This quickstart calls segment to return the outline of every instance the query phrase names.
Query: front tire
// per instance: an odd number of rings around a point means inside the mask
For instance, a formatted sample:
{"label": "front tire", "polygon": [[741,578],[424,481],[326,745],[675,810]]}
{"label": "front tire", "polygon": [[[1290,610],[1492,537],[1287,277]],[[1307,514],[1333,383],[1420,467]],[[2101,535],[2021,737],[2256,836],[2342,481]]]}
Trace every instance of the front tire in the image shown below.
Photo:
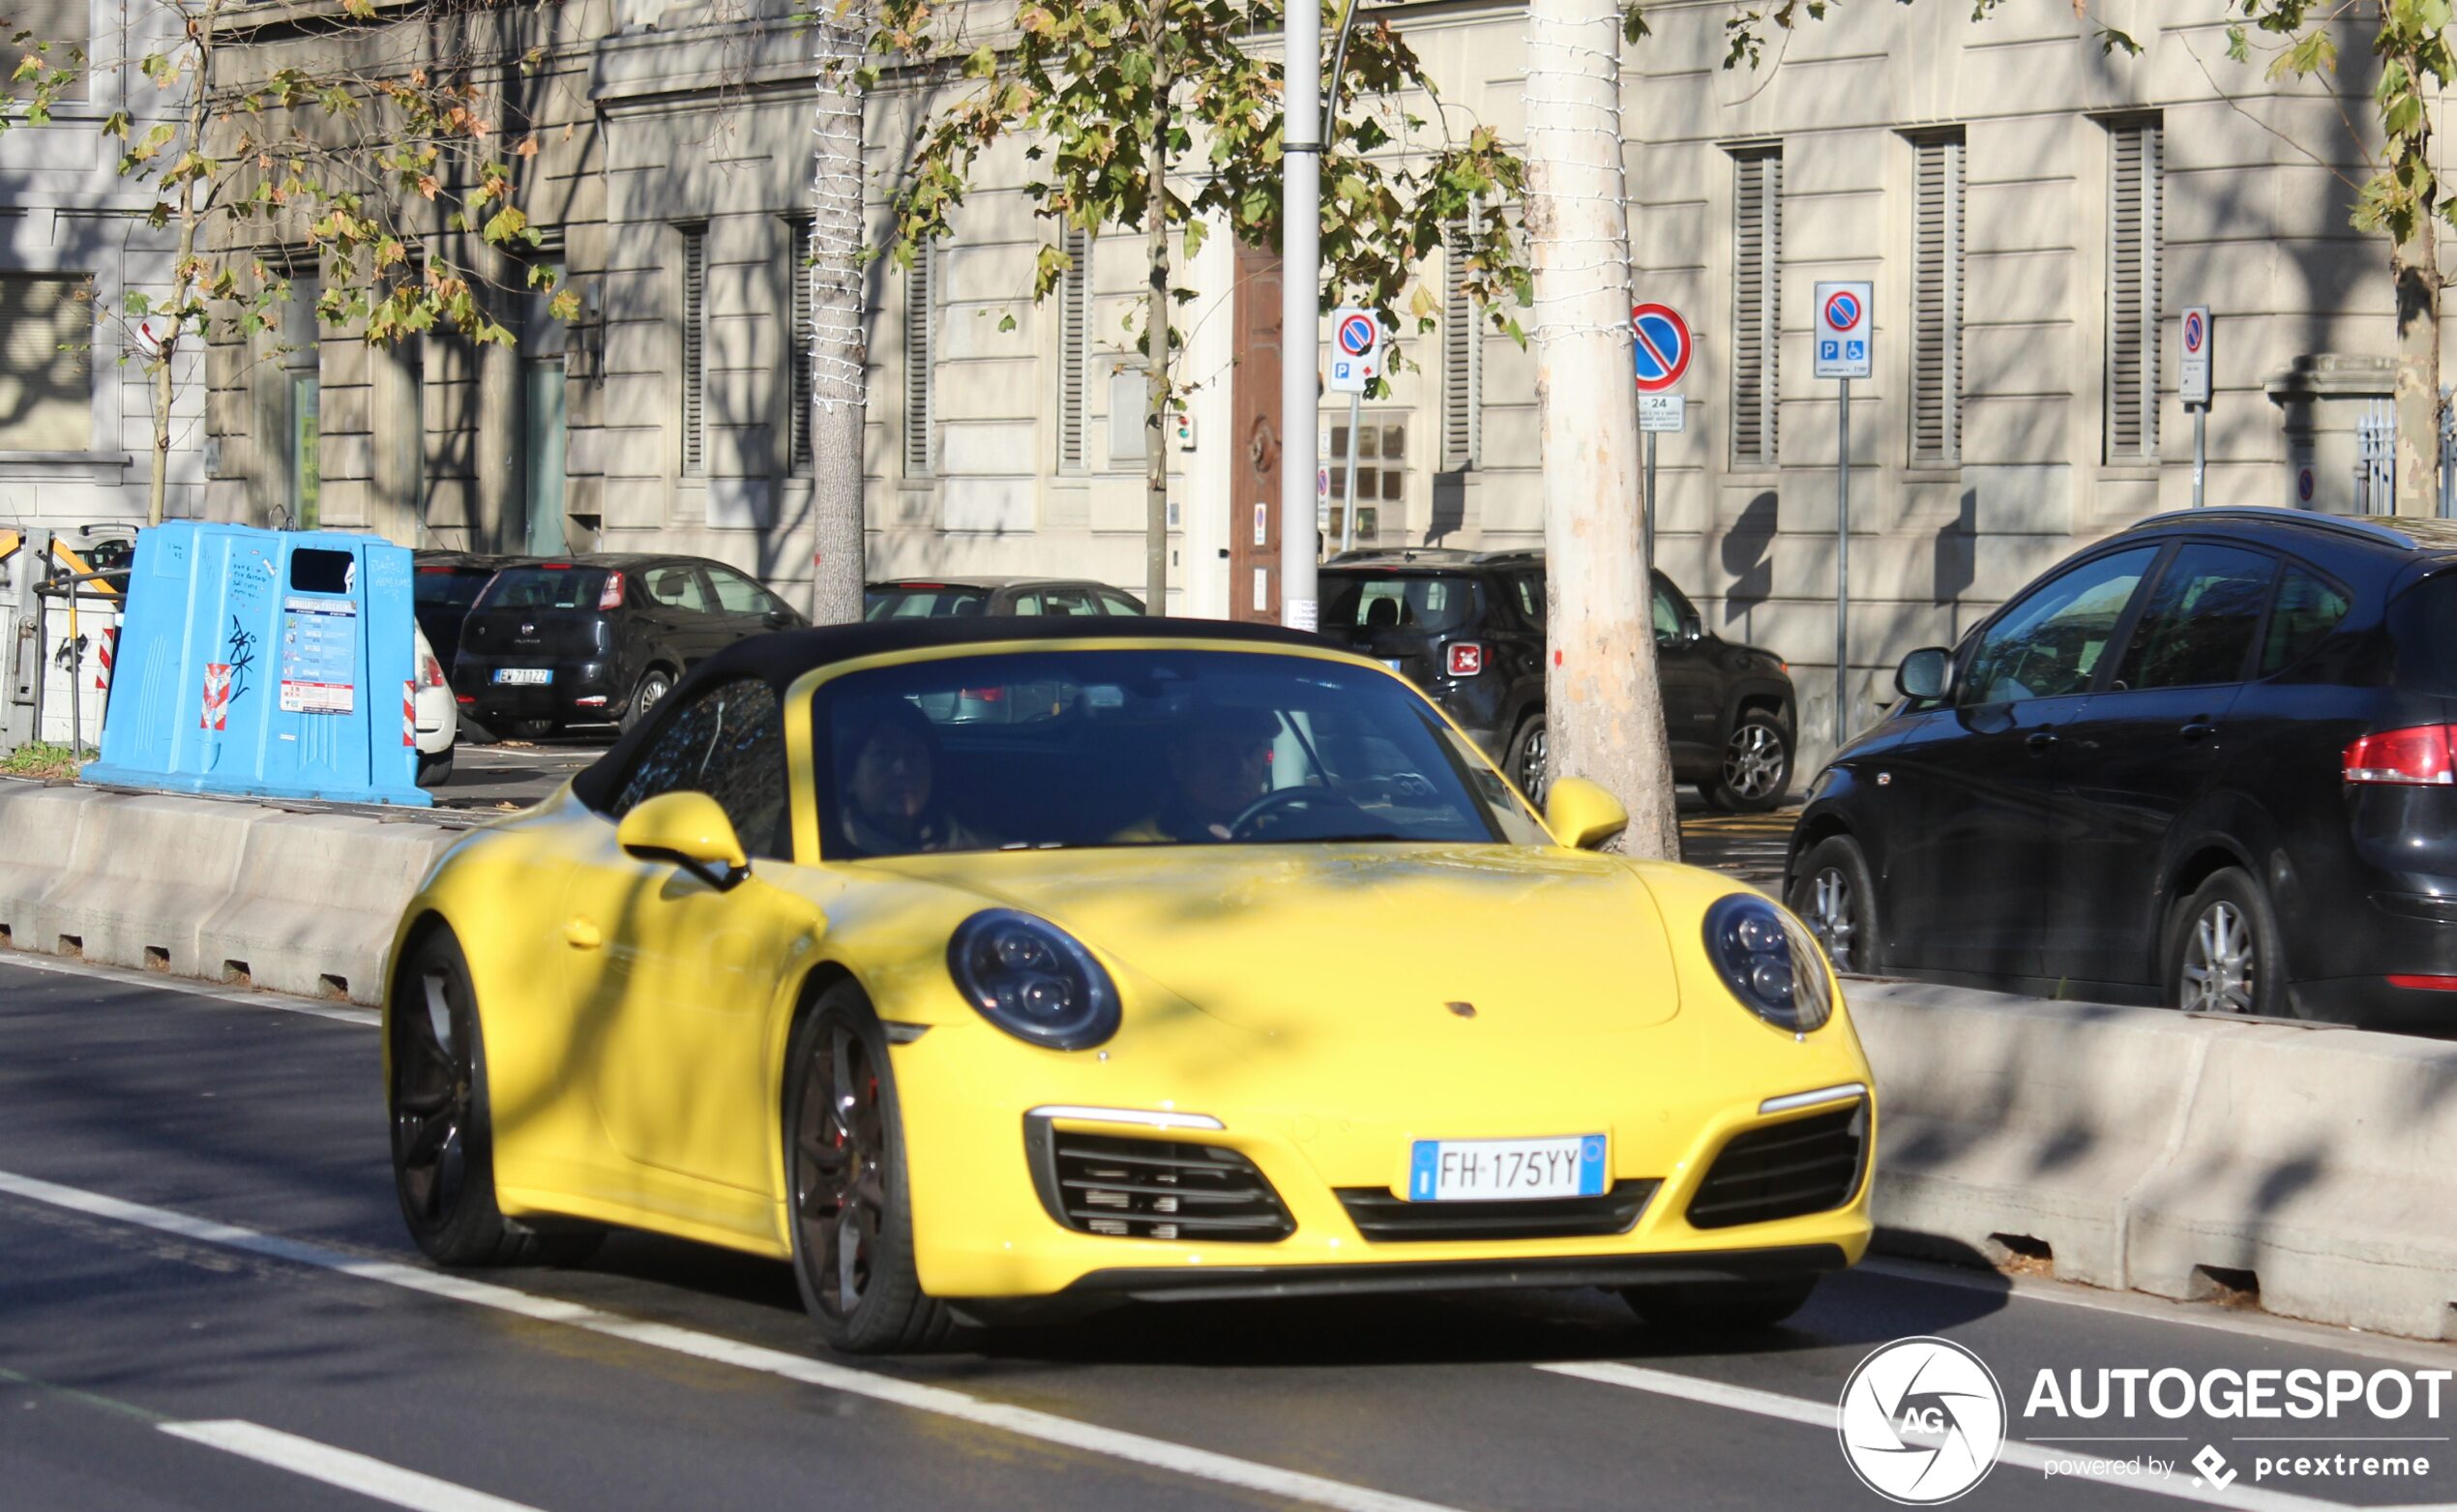
{"label": "front tire", "polygon": [[1529,801],[1541,812],[1549,786],[1549,743],[1545,714],[1540,709],[1523,720],[1508,745],[1503,765],[1506,773]]}
{"label": "front tire", "polygon": [[437,928],[425,934],[410,952],[398,977],[386,1024],[389,1047],[388,1100],[397,1192],[405,1223],[422,1250],[439,1264],[455,1266],[503,1265],[540,1260],[572,1264],[595,1249],[604,1230],[575,1223],[543,1234],[504,1218],[495,1197],[484,1050],[473,984],[464,955],[450,930]]}
{"label": "front tire", "polygon": [[1820,1278],[1812,1275],[1771,1281],[1690,1283],[1622,1288],[1622,1298],[1644,1322],[1656,1328],[1690,1336],[1727,1335],[1770,1327],[1787,1320],[1810,1299]]}
{"label": "front tire", "polygon": [[1871,974],[1879,968],[1879,930],[1873,876],[1857,842],[1848,835],[1832,835],[1818,843],[1804,857],[1786,902],[1821,943],[1838,974]]}
{"label": "front tire", "polygon": [[918,1280],[902,1123],[884,1032],[860,988],[846,981],[827,990],[795,1028],[787,1058],[784,1119],[794,1275],[805,1305],[830,1348],[848,1353],[898,1353],[926,1349],[943,1340],[953,1323],[946,1305],[925,1294]]}
{"label": "front tire", "polygon": [[1702,796],[1711,807],[1731,813],[1765,813],[1777,808],[1790,788],[1792,772],[1791,743],[1785,727],[1774,713],[1759,707],[1742,711],[1723,751],[1716,777],[1699,785]]}
{"label": "front tire", "polygon": [[2230,867],[2208,876],[2177,911],[2170,928],[2166,978],[2169,1003],[2188,1011],[2281,1017],[2289,1011],[2279,928],[2265,894],[2245,871]]}

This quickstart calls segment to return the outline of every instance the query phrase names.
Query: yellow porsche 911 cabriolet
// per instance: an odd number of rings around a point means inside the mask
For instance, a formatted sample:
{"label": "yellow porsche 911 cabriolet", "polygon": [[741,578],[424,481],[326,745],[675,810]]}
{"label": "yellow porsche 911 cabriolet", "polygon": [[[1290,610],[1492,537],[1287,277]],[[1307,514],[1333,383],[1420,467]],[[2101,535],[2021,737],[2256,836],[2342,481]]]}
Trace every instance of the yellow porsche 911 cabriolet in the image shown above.
{"label": "yellow porsche 911 cabriolet", "polygon": [[1616,1287],[1646,1319],[1717,1327],[1775,1321],[1866,1248],[1875,1107],[1869,1071],[1820,947],[1778,904],[1715,873],[1595,853],[1627,820],[1600,787],[1558,780],[1541,818],[1440,711],[1386,667],[1285,631],[1203,622],[1122,620],[1039,629],[1018,621],[893,622],[759,637],[712,656],[600,760],[541,805],[473,834],[439,860],[400,921],[385,1014],[386,1076],[399,1200],[417,1243],[447,1265],[577,1257],[615,1224],[787,1260],[828,1342],[854,1352],[928,1347],[959,1310],[991,1313],[1024,1300],[1209,1298],[1489,1287]]}

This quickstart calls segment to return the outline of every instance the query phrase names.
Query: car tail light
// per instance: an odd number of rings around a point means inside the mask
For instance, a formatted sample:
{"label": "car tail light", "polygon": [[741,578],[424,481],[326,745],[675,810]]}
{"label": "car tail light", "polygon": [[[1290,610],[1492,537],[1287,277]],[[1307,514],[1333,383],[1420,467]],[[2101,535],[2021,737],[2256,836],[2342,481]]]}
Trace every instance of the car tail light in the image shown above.
{"label": "car tail light", "polygon": [[1470,676],[1480,674],[1483,668],[1486,649],[1480,642],[1461,641],[1448,645],[1447,667],[1451,676]]}
{"label": "car tail light", "polygon": [[2424,726],[2365,735],[2346,748],[2343,758],[2343,780],[2348,784],[2380,784],[2420,786],[2457,786],[2457,761],[2452,761],[2451,726]]}
{"label": "car tail light", "polygon": [[459,704],[474,705],[477,700],[474,695],[456,695],[456,701]]}
{"label": "car tail light", "polygon": [[422,653],[420,672],[420,686],[428,688],[441,688],[446,686],[446,680],[438,660],[431,652]]}
{"label": "car tail light", "polygon": [[2391,974],[2385,979],[2395,988],[2445,992],[2457,992],[2457,976],[2441,975]]}
{"label": "car tail light", "polygon": [[969,688],[960,690],[959,697],[962,699],[988,703],[1003,702],[1007,690],[1002,686],[996,687]]}
{"label": "car tail light", "polygon": [[625,584],[625,575],[619,571],[608,571],[598,603],[599,610],[611,610],[621,608]]}

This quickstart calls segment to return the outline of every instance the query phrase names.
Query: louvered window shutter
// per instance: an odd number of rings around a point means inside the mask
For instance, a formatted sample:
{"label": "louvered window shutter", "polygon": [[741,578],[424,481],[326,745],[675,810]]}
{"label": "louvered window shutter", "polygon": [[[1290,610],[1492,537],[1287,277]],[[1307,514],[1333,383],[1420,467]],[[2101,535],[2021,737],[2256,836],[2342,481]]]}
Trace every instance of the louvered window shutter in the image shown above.
{"label": "louvered window shutter", "polygon": [[934,306],[933,277],[936,254],[933,247],[923,247],[904,275],[905,315],[903,347],[904,378],[903,446],[905,474],[909,477],[929,477],[932,466],[932,426]]}
{"label": "louvered window shutter", "polygon": [[1092,238],[1081,229],[1070,228],[1063,233],[1062,246],[1074,264],[1062,277],[1059,290],[1058,374],[1058,463],[1062,470],[1079,471],[1085,465],[1088,348],[1092,279]]}
{"label": "louvered window shutter", "polygon": [[84,277],[11,274],[0,275],[0,451],[88,451],[94,443],[92,356],[96,337],[93,305],[80,297]]}
{"label": "louvered window shutter", "polygon": [[1958,137],[1921,140],[1915,143],[1916,171],[1911,338],[1912,386],[1910,459],[1912,465],[1948,466],[1960,463],[1962,390],[1964,140]]}
{"label": "louvered window shutter", "polygon": [[1734,202],[1732,460],[1735,467],[1770,467],[1777,464],[1778,453],[1780,320],[1778,309],[1781,214],[1781,156],[1778,150],[1759,149],[1737,154]]}
{"label": "louvered window shutter", "polygon": [[1481,376],[1482,334],[1478,312],[1469,292],[1468,261],[1471,240],[1481,229],[1479,214],[1473,208],[1467,216],[1451,220],[1444,231],[1448,297],[1443,329],[1443,405],[1442,439],[1444,471],[1462,471],[1477,466],[1481,452]]}
{"label": "louvered window shutter", "polygon": [[2110,128],[2110,170],[2105,454],[2107,462],[2150,462],[2158,456],[2159,350],[2162,236],[2162,131],[2157,123],[2130,123]]}
{"label": "louvered window shutter", "polygon": [[791,292],[788,371],[792,412],[788,427],[790,468],[799,475],[813,470],[814,341],[814,281],[817,270],[809,263],[814,222],[810,217],[788,219],[787,266]]}
{"label": "louvered window shutter", "polygon": [[682,367],[682,470],[686,476],[700,476],[705,466],[705,438],[704,434],[706,242],[704,226],[682,229],[683,251]]}
{"label": "louvered window shutter", "polygon": [[[5,53],[6,67],[0,69],[0,98],[22,100],[31,98],[37,88],[33,80],[17,81],[12,76],[23,57],[34,57],[43,71],[67,70],[73,77],[55,98],[70,101],[87,100],[90,66],[75,56],[91,50],[91,17],[89,0],[20,0],[0,14],[0,53]],[[8,42],[21,31],[29,39],[22,46]]]}

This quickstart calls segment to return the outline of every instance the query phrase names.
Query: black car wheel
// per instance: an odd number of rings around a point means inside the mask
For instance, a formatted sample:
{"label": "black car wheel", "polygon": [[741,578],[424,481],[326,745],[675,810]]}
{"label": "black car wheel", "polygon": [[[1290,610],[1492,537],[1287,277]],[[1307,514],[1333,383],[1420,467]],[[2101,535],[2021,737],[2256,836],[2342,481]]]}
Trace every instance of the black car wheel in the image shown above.
{"label": "black car wheel", "polygon": [[1529,800],[1541,810],[1549,784],[1549,746],[1545,715],[1540,710],[1523,721],[1508,747],[1503,764],[1506,773]]}
{"label": "black car wheel", "polygon": [[421,755],[417,761],[416,782],[420,787],[436,787],[448,784],[454,771],[455,754],[448,748],[445,752],[432,756]]}
{"label": "black car wheel", "polygon": [[1774,809],[1790,789],[1792,756],[1786,728],[1772,712],[1755,708],[1742,712],[1724,750],[1717,777],[1701,785],[1701,794],[1710,806],[1730,812],[1761,813]]}
{"label": "black car wheel", "polygon": [[2167,980],[2171,1004],[2188,1011],[2280,1016],[2287,1008],[2279,931],[2265,893],[2245,872],[2231,867],[2211,875],[2178,909],[2170,929]]}
{"label": "black car wheel", "polygon": [[1874,888],[1870,871],[1858,844],[1849,836],[1835,835],[1822,840],[1806,854],[1795,875],[1787,904],[1821,944],[1837,972],[1866,974],[1876,969],[1878,938]]}
{"label": "black car wheel", "polygon": [[853,1353],[904,1352],[927,1349],[945,1337],[952,1323],[945,1305],[924,1294],[917,1277],[900,1116],[883,1029],[857,986],[844,982],[826,992],[796,1027],[787,1061],[784,1112],[794,1272],[802,1299],[831,1348]]}
{"label": "black car wheel", "polygon": [[620,727],[626,732],[644,720],[673,687],[673,675],[663,667],[652,667],[643,673],[619,720]]}
{"label": "black car wheel", "polygon": [[1773,1326],[1794,1315],[1811,1297],[1819,1278],[1813,1275],[1766,1281],[1672,1284],[1622,1288],[1622,1298],[1643,1320],[1658,1328],[1687,1334],[1727,1334]]}
{"label": "black car wheel", "polygon": [[543,1232],[506,1219],[496,1203],[484,1055],[474,993],[465,957],[448,929],[427,933],[410,953],[396,985],[387,1023],[390,1066],[388,1096],[397,1192],[404,1219],[420,1249],[441,1264],[495,1266],[541,1259],[556,1263],[575,1263],[596,1248],[604,1230],[579,1223]]}

